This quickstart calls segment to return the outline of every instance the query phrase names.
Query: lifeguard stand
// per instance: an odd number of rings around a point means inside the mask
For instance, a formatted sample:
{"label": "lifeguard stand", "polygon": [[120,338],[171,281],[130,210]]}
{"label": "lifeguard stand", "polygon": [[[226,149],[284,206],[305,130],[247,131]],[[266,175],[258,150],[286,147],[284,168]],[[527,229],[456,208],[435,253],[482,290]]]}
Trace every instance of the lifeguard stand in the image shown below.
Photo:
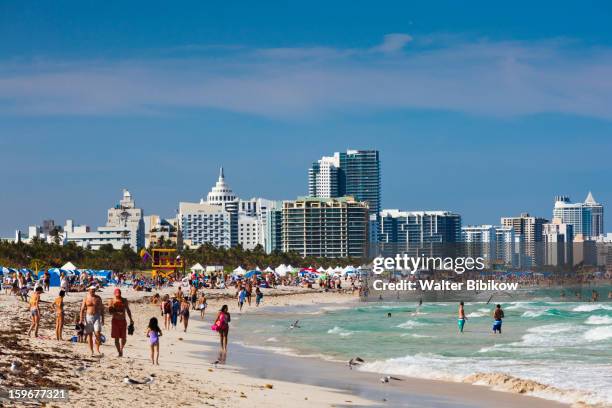
{"label": "lifeguard stand", "polygon": [[184,260],[179,256],[177,256],[176,249],[170,249],[154,248],[152,254],[152,277],[155,278],[160,275],[163,278],[167,278],[174,274],[175,278],[179,276],[178,272],[184,272]]}

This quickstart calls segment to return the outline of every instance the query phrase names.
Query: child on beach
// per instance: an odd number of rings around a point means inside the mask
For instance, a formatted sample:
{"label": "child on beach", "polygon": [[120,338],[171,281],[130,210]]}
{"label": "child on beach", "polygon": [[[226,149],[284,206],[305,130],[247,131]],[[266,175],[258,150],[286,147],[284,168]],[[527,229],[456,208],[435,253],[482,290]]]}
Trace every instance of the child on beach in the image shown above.
{"label": "child on beach", "polygon": [[149,322],[147,330],[146,335],[149,338],[151,362],[155,365],[159,365],[159,339],[162,335],[162,331],[159,327],[157,318],[152,317]]}
{"label": "child on beach", "polygon": [[84,333],[85,326],[80,321],[80,317],[79,313],[77,313],[75,319],[76,324],[75,325],[75,335],[77,338],[77,342],[81,343],[85,342]]}

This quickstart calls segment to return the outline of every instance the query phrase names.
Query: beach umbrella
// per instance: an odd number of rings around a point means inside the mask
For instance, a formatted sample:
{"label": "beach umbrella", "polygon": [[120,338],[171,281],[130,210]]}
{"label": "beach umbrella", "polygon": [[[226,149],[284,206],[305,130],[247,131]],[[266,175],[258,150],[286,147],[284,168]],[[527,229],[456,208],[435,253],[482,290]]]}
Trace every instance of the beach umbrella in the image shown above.
{"label": "beach umbrella", "polygon": [[246,271],[240,266],[237,267],[237,268],[233,270],[233,272],[234,274],[239,276],[244,275]]}
{"label": "beach umbrella", "polygon": [[247,272],[244,275],[245,278],[252,278],[252,277],[257,275],[261,275],[263,273],[260,271],[255,270],[251,270]]}
{"label": "beach umbrella", "polygon": [[315,269],[311,267],[307,267],[309,268],[304,268],[299,271],[302,272],[307,272],[315,274],[316,274],[320,273]]}

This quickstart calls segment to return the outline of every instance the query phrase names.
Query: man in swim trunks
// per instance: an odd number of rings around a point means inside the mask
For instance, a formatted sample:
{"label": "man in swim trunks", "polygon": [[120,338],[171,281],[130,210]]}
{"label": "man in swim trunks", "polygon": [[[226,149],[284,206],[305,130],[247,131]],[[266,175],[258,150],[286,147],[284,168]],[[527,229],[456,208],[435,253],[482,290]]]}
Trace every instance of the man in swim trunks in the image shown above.
{"label": "man in swim trunks", "polygon": [[502,332],[502,320],[504,317],[504,313],[502,309],[500,304],[497,304],[495,309],[493,313],[494,322],[493,325],[493,334],[497,333],[501,334]]}
{"label": "man in swim trunks", "polygon": [[104,324],[104,310],[101,297],[95,294],[96,288],[94,285],[88,286],[88,292],[82,303],[80,314],[80,323],[84,324],[85,328],[84,332],[86,341],[88,342],[92,357],[94,355],[93,346],[93,337],[95,334],[96,342],[96,351],[100,356],[101,329]]}
{"label": "man in swim trunks", "polygon": [[463,333],[464,326],[467,319],[464,308],[464,303],[462,300],[459,305],[458,314],[458,323],[459,333]]}
{"label": "man in swim trunks", "polygon": [[111,337],[115,339],[115,345],[118,353],[118,357],[123,357],[123,350],[127,341],[127,330],[126,313],[129,318],[131,326],[133,325],[133,321],[130,308],[126,298],[121,297],[121,290],[118,288],[114,288],[114,298],[110,299],[109,304],[109,312],[112,316],[111,325]]}

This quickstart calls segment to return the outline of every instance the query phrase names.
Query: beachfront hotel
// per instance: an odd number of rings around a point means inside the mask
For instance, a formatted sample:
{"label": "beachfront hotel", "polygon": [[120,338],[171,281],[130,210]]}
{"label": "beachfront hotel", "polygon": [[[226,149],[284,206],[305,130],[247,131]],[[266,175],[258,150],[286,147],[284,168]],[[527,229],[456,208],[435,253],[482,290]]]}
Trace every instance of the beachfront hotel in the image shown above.
{"label": "beachfront hotel", "polygon": [[534,266],[541,266],[543,262],[542,244],[543,240],[543,225],[549,222],[546,218],[531,216],[527,213],[522,213],[517,217],[502,217],[501,222],[502,226],[509,227],[513,229],[518,242],[517,248],[518,256],[518,266],[522,268],[528,268]]}
{"label": "beachfront hotel", "polygon": [[596,202],[591,192],[589,192],[584,203],[572,203],[568,196],[559,196],[555,197],[555,202],[553,210],[553,217],[558,219],[563,223],[569,224],[573,226],[573,231],[574,235],[582,235],[585,239],[596,238],[604,233],[604,209],[602,204]]}
{"label": "beachfront hotel", "polygon": [[296,200],[283,202],[282,219],[282,250],[286,252],[291,251],[297,252],[304,256],[328,257],[329,258],[346,257],[365,258],[368,253],[368,231],[369,209],[368,204],[348,197],[330,198],[301,197]]}
{"label": "beachfront hotel", "polygon": [[366,202],[369,207],[369,242],[378,242],[379,218],[379,213],[381,209],[381,188],[380,155],[378,150],[349,150],[345,152],[337,152],[331,157],[324,157],[313,163],[308,172],[308,192],[311,197],[331,198],[335,197],[352,196],[358,201]]}
{"label": "beachfront hotel", "polygon": [[446,253],[450,254],[461,241],[461,215],[448,211],[401,211],[397,209],[387,209],[380,212],[379,248],[382,253],[388,256],[398,253],[404,253],[415,255],[441,256]]}

